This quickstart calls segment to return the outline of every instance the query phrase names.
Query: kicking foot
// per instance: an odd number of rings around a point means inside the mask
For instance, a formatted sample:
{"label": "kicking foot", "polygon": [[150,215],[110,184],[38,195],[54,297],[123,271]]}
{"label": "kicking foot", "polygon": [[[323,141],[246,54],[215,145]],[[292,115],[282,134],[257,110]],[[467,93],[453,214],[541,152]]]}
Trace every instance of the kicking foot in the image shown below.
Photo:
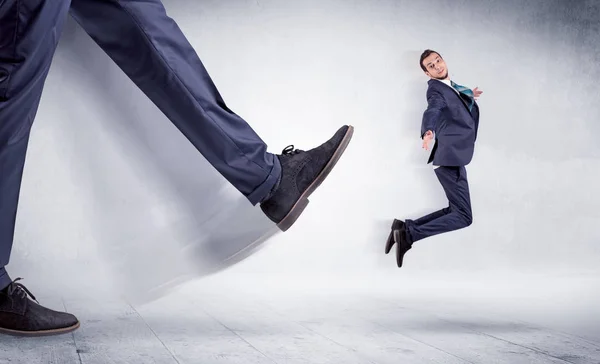
{"label": "kicking foot", "polygon": [[397,243],[396,252],[396,259],[398,267],[402,267],[403,262],[403,258],[407,251],[411,249],[412,245],[408,240],[407,235],[406,226],[404,222],[398,220],[394,220],[392,227],[393,240],[396,245]]}
{"label": "kicking foot", "polygon": [[[74,316],[68,313],[53,311],[38,304],[34,296],[21,284],[16,282],[22,278],[17,278],[4,289],[0,291],[0,333],[17,336],[42,336],[62,334],[71,332],[77,329],[80,325],[78,319]],[[31,296],[35,302],[28,298],[27,295]]]}
{"label": "kicking foot", "polygon": [[352,137],[354,129],[352,126],[344,125],[330,139],[318,147],[307,151],[296,149],[291,145],[284,149],[281,155],[278,155],[282,169],[280,182],[269,198],[260,204],[262,210],[268,218],[275,222],[280,230],[285,231],[291,227],[303,211],[309,202],[308,198],[327,176],[335,165],[345,150]]}

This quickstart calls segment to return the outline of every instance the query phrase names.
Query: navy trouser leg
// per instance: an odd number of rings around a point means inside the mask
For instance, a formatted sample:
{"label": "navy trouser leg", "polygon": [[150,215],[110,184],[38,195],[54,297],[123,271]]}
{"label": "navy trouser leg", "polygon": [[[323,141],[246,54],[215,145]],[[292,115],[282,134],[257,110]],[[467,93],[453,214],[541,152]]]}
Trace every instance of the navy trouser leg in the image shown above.
{"label": "navy trouser leg", "polygon": [[447,214],[450,212],[450,207],[446,207],[422,217],[416,220],[413,220],[412,223],[413,224],[417,226],[423,225],[429,223],[429,222],[434,220]]}
{"label": "navy trouser leg", "polygon": [[449,201],[449,206],[430,214],[416,220],[406,220],[406,224],[410,241],[415,242],[422,239],[439,234],[460,229],[469,226],[472,222],[472,213],[470,201],[470,195],[465,167],[448,167],[442,166],[434,170],[436,175],[443,187],[446,195]]}
{"label": "navy trouser leg", "polygon": [[160,0],[72,0],[71,14],[92,38],[193,144],[214,167],[254,205],[267,196],[279,178],[282,169],[275,154],[266,153],[267,146],[245,120],[230,110],[226,105],[198,56],[176,23],[166,13]]}
{"label": "navy trouser leg", "polygon": [[0,290],[1,290],[7,287],[12,281],[12,280],[6,271],[4,267],[3,267],[1,268],[0,269]]}
{"label": "navy trouser leg", "polygon": [[18,201],[30,130],[36,115],[43,88],[61,32],[70,4],[70,0],[0,0],[0,287],[10,280],[4,268],[8,264],[12,248]]}

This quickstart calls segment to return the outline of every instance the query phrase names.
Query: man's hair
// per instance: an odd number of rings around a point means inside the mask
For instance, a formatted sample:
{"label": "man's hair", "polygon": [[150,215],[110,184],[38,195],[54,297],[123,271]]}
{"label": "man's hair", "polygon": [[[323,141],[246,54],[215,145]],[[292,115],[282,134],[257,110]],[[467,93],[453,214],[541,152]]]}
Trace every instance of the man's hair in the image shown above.
{"label": "man's hair", "polygon": [[425,66],[423,64],[423,60],[430,55],[434,53],[438,55],[441,59],[442,57],[439,53],[435,51],[430,49],[427,49],[421,54],[420,59],[420,66],[424,72],[427,72],[427,70]]}

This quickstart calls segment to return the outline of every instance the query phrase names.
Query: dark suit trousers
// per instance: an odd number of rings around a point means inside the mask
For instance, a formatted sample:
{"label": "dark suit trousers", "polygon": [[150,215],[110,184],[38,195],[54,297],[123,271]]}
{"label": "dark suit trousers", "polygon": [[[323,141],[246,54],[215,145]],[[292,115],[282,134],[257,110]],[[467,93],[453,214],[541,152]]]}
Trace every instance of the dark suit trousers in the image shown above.
{"label": "dark suit trousers", "polygon": [[198,56],[177,25],[167,14],[160,0],[0,0],[0,288],[10,281],[3,268],[8,263],[13,241],[17,207],[30,132],[37,111],[46,77],[68,12],[125,73],[176,126],[209,162],[254,205],[267,196],[277,181],[281,170],[278,158],[266,151],[267,146],[246,122],[227,107]]}
{"label": "dark suit trousers", "polygon": [[449,206],[415,220],[406,219],[405,223],[409,232],[408,237],[411,243],[428,237],[447,232],[460,229],[469,226],[472,222],[472,214],[466,170],[464,166],[458,167],[451,167],[441,166],[434,170],[436,175],[442,186],[449,201]]}

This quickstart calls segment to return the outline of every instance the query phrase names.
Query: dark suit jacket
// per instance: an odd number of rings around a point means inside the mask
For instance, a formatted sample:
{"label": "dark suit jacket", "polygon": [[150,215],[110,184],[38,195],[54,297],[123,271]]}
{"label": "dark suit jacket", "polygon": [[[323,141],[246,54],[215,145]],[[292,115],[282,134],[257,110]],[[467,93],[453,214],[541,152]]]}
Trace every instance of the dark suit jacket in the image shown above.
{"label": "dark suit jacket", "polygon": [[465,166],[472,160],[479,123],[479,108],[476,102],[469,113],[467,97],[459,94],[450,86],[438,80],[430,79],[428,83],[427,98],[428,106],[423,115],[421,130],[421,139],[427,130],[435,131],[435,139],[436,143],[431,153],[428,163],[441,166]]}

